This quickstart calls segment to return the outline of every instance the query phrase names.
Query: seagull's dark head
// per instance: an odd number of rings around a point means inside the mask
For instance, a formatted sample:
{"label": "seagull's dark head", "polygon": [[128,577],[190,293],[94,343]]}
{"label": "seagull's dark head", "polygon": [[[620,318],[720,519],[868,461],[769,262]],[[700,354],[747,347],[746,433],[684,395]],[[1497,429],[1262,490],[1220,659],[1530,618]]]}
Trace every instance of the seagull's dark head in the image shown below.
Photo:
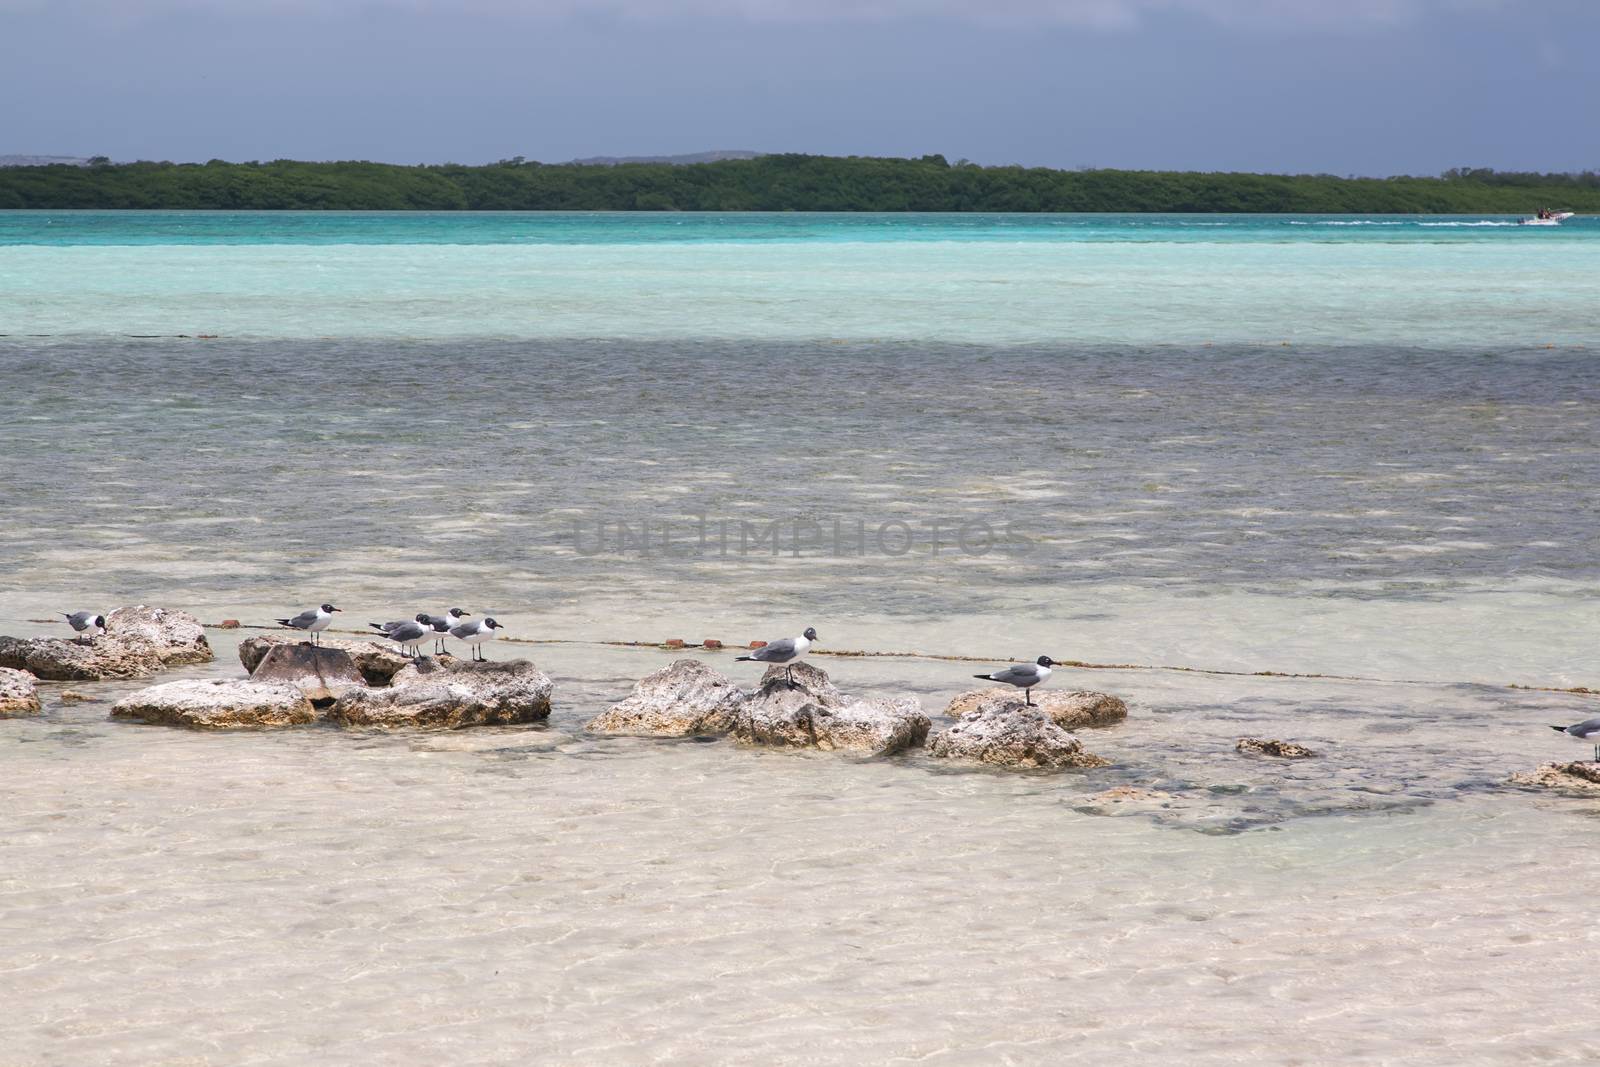
{"label": "seagull's dark head", "polygon": [[320,610],[324,613],[330,614],[341,610],[329,604],[322,604]]}
{"label": "seagull's dark head", "polygon": [[803,636],[809,641],[814,641],[818,640],[818,636],[814,628],[809,627],[804,631]]}
{"label": "seagull's dark head", "polygon": [[98,628],[103,630],[105,628],[106,622],[104,615],[97,615],[93,621],[93,625]]}
{"label": "seagull's dark head", "polygon": [[491,617],[483,619],[482,623],[483,627],[492,631],[498,629],[503,628],[496,620]]}
{"label": "seagull's dark head", "polygon": [[415,621],[428,626],[432,625],[432,617],[426,613],[419,613],[413,617]]}
{"label": "seagull's dark head", "polygon": [[1048,668],[1052,667],[1056,665],[1056,661],[1053,661],[1050,657],[1041,655],[1036,662],[1038,666]]}
{"label": "seagull's dark head", "polygon": [[448,613],[451,617],[456,619],[469,617],[471,613],[459,608],[451,608]]}

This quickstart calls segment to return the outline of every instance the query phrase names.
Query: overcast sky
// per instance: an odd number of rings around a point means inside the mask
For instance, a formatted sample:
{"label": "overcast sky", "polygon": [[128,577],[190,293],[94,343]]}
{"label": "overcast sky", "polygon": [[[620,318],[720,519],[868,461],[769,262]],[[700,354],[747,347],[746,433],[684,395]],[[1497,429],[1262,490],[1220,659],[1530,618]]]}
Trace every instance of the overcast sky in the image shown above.
{"label": "overcast sky", "polygon": [[479,163],[519,155],[550,162],[591,155],[667,154],[714,149],[964,157],[986,164],[1426,174],[1459,164],[1549,170],[1600,168],[1600,3],[1593,0],[463,0],[0,0],[0,152],[185,160],[294,158]]}

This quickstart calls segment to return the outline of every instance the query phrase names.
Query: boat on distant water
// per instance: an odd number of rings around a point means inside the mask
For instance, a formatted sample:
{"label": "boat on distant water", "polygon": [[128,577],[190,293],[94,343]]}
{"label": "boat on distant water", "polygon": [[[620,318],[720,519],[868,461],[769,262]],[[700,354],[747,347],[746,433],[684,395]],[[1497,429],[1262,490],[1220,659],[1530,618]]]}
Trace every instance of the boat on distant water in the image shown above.
{"label": "boat on distant water", "polygon": [[1542,209],[1536,216],[1532,217],[1519,219],[1517,224],[1527,226],[1555,226],[1574,215],[1574,212],[1568,211],[1556,212]]}

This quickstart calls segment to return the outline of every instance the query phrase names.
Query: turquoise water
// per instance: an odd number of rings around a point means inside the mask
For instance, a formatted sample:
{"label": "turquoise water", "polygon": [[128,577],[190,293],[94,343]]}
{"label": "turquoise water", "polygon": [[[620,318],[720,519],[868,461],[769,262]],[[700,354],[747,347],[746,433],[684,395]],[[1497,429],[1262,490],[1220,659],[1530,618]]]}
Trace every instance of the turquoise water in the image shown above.
{"label": "turquoise water", "polygon": [[364,212],[0,211],[0,245],[303,244],[651,244],[667,242],[763,241],[768,242],[1042,241],[1248,242],[1269,241],[1467,241],[1503,238],[1491,231],[1510,230],[1522,241],[1559,242],[1600,235],[1600,218],[1573,218],[1562,227],[1518,227],[1513,216],[1409,216],[1153,214],[1004,215],[1000,214],[491,212]]}
{"label": "turquoise water", "polygon": [[[559,687],[547,727],[376,735],[316,728],[223,736],[106,721],[107,703],[143,682],[73,683],[96,703],[68,704],[47,684],[44,715],[0,722],[0,1001],[0,1043],[24,1063],[839,1062],[1527,1064],[1600,1060],[1590,1023],[1549,1003],[1594,974],[1594,925],[1583,922],[1600,870],[1593,802],[1535,798],[1500,788],[1509,773],[1588,751],[1547,727],[1594,715],[1593,698],[1506,684],[1597,687],[1600,445],[1600,252],[1594,223],[1527,231],[1490,220],[1166,217],[15,214],[0,228],[0,634],[64,634],[53,613],[142,602],[255,625],[330,601],[351,627],[457,604],[508,626],[489,657],[533,656]],[[1361,678],[1070,669],[1052,681],[1125,697],[1129,720],[1082,738],[1114,767],[1045,777],[961,770],[920,755],[881,760],[591,736],[584,723],[677,652],[600,643],[767,639],[809,625],[827,649],[926,653],[819,660],[848,693],[915,695],[934,716],[973,682],[973,663],[1036,657]],[[1324,755],[1302,764],[1239,757],[1240,736],[1292,738]],[[184,676],[242,677],[231,630],[210,630],[220,660]],[[702,654],[746,686],[760,665]]]}
{"label": "turquoise water", "polygon": [[1600,296],[1600,221],[1580,218],[1550,229],[1518,227],[1506,217],[1157,216],[201,213],[0,212],[0,334],[42,337],[211,334],[239,338],[376,337],[444,340],[540,338],[916,341],[983,343],[1280,344],[1581,344],[1592,338],[1591,313]]}

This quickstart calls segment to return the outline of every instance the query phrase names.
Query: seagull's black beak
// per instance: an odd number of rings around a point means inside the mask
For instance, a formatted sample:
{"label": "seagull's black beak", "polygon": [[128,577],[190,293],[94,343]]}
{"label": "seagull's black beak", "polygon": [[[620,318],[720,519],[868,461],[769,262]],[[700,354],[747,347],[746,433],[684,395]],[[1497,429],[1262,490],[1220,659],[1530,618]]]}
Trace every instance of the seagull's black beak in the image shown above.
{"label": "seagull's black beak", "polygon": [[331,610],[333,612],[342,612],[342,609],[338,609],[337,607],[332,607]]}

